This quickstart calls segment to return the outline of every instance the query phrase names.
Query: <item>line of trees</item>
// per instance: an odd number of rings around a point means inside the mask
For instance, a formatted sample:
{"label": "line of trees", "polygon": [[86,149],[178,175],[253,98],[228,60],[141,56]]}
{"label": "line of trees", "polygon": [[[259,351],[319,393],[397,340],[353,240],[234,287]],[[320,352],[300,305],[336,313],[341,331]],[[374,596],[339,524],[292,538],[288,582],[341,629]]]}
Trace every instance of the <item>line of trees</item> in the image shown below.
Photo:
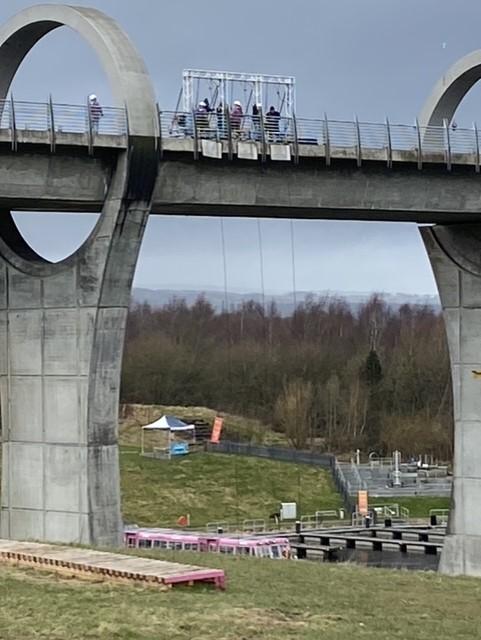
{"label": "line of trees", "polygon": [[448,460],[452,453],[452,402],[449,363],[442,316],[433,308],[405,305],[394,311],[375,295],[354,312],[343,300],[327,299],[322,300],[308,299],[298,306],[291,317],[282,317],[274,304],[266,308],[252,301],[228,312],[217,313],[202,295],[190,308],[182,299],[175,299],[161,308],[153,309],[147,304],[132,307],[129,317],[123,369],[122,402],[206,406],[263,420],[283,432],[296,448],[312,446],[344,452],[360,447],[388,453],[398,447],[405,455],[430,453]]}

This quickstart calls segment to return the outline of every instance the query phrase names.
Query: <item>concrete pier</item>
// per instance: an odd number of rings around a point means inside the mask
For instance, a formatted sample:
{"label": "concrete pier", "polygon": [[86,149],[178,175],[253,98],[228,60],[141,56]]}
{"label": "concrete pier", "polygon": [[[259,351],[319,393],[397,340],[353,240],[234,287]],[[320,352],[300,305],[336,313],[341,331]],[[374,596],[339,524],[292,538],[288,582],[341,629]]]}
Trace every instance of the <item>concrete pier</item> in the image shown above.
{"label": "concrete pier", "polygon": [[431,263],[437,283],[443,309],[450,356],[454,398],[455,435],[454,440],[455,453],[452,503],[444,546],[441,557],[439,571],[449,574],[481,576],[481,509],[480,505],[481,485],[481,231],[481,225],[454,225],[423,228],[421,232]]}
{"label": "concrete pier", "polygon": [[114,21],[96,10],[56,5],[37,5],[18,14],[0,30],[0,99],[5,98],[19,64],[34,44],[50,30],[63,25],[71,26],[91,44],[101,59],[119,104],[125,105],[129,126],[127,147],[109,155],[110,169],[100,218],[90,237],[74,255],[55,265],[41,258],[26,243],[16,228],[9,209],[2,211],[0,230],[0,383],[2,414],[2,477],[0,537],[114,545],[120,544],[122,531],[117,436],[118,395],[124,334],[132,279],[152,197],[158,165],[155,144],[157,134],[155,96],[145,66],[127,36]]}

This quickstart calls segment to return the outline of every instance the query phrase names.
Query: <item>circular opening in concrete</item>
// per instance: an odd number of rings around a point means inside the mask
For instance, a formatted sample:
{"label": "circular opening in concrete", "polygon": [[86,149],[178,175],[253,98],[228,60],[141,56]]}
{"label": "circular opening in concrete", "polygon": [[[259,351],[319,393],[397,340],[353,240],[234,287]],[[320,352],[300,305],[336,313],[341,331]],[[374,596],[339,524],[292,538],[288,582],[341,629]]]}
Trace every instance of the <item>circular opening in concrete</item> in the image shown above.
{"label": "circular opening in concrete", "polygon": [[77,214],[60,212],[50,213],[39,213],[13,212],[13,217],[17,227],[27,244],[40,256],[53,263],[59,262],[74,253],[84,242],[92,231],[100,215],[93,213]]}
{"label": "circular opening in concrete", "polygon": [[[107,106],[114,105],[107,77],[94,51],[77,32],[67,27],[61,27],[43,37],[28,54],[20,66],[14,78],[11,89],[15,101],[23,104],[22,108],[28,112],[28,102],[47,102],[50,94],[54,104],[84,105],[87,100],[87,96],[93,92],[97,94],[102,105]],[[59,262],[72,254],[82,245],[93,229],[100,214],[75,214],[67,212],[12,212],[14,220],[21,234],[29,246],[43,258],[54,263]]]}
{"label": "circular opening in concrete", "polygon": [[479,130],[481,130],[481,117],[479,113],[479,106],[481,99],[481,83],[479,80],[467,93],[462,100],[457,109],[454,116],[454,120],[459,128],[470,128],[474,122],[476,122]]}
{"label": "circular opening in concrete", "polygon": [[106,106],[115,106],[107,77],[94,51],[79,34],[67,27],[61,27],[43,37],[28,54],[20,66],[12,82],[11,90],[16,101],[46,102],[50,94],[54,103],[61,104],[82,105],[86,104],[88,95],[92,93],[97,94],[101,103]]}

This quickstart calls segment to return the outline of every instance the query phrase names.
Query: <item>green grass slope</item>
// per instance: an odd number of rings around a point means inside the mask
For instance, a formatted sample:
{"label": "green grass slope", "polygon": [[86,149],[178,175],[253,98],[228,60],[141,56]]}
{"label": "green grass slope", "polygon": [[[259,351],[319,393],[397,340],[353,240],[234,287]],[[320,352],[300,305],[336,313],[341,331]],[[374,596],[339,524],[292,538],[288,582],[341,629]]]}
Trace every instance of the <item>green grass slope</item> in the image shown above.
{"label": "green grass slope", "polygon": [[121,472],[122,506],[125,521],[142,525],[172,525],[180,515],[190,513],[192,526],[199,526],[211,521],[225,520],[235,522],[248,518],[266,518],[278,509],[280,501],[300,501],[302,514],[310,514],[321,509],[332,509],[342,506],[341,498],[335,490],[329,473],[319,467],[267,460],[259,458],[208,453],[198,453],[170,460],[157,460],[141,457],[136,449],[121,448]]}
{"label": "green grass slope", "polygon": [[[177,588],[162,593],[151,588],[86,583],[49,574],[0,566],[0,637],[4,640],[33,640],[39,638],[54,640],[114,639],[133,640],[278,640],[342,640],[353,638],[387,640],[412,638],[416,640],[473,640],[478,638],[481,621],[481,580],[441,577],[433,573],[391,571],[305,562],[288,562],[224,557],[213,554],[177,554],[176,559],[225,569],[229,578],[226,592],[216,592],[210,587]],[[171,555],[150,553],[152,557],[173,559]]]}

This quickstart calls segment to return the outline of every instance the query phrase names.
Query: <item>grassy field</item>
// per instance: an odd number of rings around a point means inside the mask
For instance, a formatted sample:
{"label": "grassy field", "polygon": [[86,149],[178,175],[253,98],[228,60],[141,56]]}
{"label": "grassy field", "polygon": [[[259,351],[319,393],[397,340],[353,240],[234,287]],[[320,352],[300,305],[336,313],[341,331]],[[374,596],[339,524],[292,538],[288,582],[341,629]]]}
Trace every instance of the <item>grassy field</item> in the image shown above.
{"label": "grassy field", "polygon": [[[32,640],[42,638],[53,640],[115,639],[130,640],[285,640],[345,640],[351,638],[365,638],[371,640],[413,639],[418,640],[474,640],[480,637],[481,613],[481,580],[441,577],[433,573],[392,571],[306,562],[288,562],[224,557],[213,554],[183,554],[182,560],[225,569],[229,578],[226,592],[216,592],[210,587],[176,588],[167,593],[145,588],[81,582],[75,579],[69,580],[38,571],[0,567],[0,639],[5,640]],[[153,557],[168,557],[164,554],[149,553]]]}
{"label": "grassy field", "polygon": [[122,506],[125,521],[145,525],[173,524],[180,515],[190,513],[192,526],[199,526],[211,521],[226,520],[232,522],[241,521],[246,518],[266,518],[278,510],[280,501],[299,501],[302,514],[310,514],[321,509],[331,509],[343,506],[340,497],[335,490],[328,472],[318,467],[262,459],[258,458],[207,453],[198,453],[178,459],[162,461],[141,457],[136,449],[121,447],[121,472]]}
{"label": "grassy field", "polygon": [[410,517],[417,518],[427,518],[431,509],[450,509],[450,498],[446,497],[416,496],[414,497],[400,497],[378,498],[370,498],[369,503],[371,505],[382,504],[398,504],[409,509]]}

